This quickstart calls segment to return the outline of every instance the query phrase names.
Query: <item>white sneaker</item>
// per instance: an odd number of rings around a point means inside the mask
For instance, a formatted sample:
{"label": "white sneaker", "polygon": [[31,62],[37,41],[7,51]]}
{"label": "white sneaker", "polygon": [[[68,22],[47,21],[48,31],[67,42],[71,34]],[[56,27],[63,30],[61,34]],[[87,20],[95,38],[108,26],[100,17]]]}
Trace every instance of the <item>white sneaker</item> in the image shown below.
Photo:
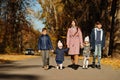
{"label": "white sneaker", "polygon": [[60,69],[63,69],[61,66]]}
{"label": "white sneaker", "polygon": [[85,65],[84,64],[82,68],[85,69]]}
{"label": "white sneaker", "polygon": [[60,64],[60,69],[64,69],[62,67],[62,64]]}
{"label": "white sneaker", "polygon": [[59,66],[56,66],[56,69],[59,69]]}
{"label": "white sneaker", "polygon": [[88,65],[86,65],[86,70],[88,67]]}

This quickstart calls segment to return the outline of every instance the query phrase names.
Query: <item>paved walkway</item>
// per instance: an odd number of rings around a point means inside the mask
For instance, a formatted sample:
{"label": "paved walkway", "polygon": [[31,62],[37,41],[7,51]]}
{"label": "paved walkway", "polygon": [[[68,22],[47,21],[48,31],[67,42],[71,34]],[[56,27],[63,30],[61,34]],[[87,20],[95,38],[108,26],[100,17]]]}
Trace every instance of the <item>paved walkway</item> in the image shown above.
{"label": "paved walkway", "polygon": [[36,57],[38,58],[29,59],[15,62],[4,64],[0,64],[0,80],[120,80],[120,69],[118,70],[113,70],[110,66],[106,66],[102,65],[102,69],[100,70],[91,68],[87,69],[88,70],[82,69],[81,64],[82,66],[82,60],[79,61],[80,67],[79,66],[78,70],[74,70],[67,65],[71,64],[70,58],[69,57],[65,57],[64,66],[65,68],[62,70],[58,70],[55,68],[54,68],[56,64],[55,63],[54,58],[53,56],[50,60],[51,68],[49,70],[45,70],[42,68],[41,61],[41,57]]}

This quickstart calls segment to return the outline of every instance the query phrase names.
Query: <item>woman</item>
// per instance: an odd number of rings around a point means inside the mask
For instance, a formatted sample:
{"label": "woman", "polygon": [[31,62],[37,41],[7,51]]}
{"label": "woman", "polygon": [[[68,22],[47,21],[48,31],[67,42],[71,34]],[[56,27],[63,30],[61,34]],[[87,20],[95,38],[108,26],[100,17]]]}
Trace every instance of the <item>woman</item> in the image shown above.
{"label": "woman", "polygon": [[83,47],[83,42],[82,33],[80,29],[77,25],[77,21],[76,20],[72,20],[71,25],[72,26],[68,29],[67,36],[67,47],[69,48],[69,52],[68,53],[71,57],[72,64],[71,67],[75,69],[79,68],[78,67],[77,64],[78,66],[78,60],[80,52],[80,48]]}

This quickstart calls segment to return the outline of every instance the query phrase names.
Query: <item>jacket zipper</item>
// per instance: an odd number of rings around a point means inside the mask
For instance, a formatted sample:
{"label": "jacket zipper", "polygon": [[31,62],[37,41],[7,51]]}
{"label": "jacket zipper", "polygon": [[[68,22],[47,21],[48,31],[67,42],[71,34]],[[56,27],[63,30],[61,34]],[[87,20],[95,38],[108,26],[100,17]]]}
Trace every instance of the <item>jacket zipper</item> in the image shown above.
{"label": "jacket zipper", "polygon": [[44,40],[45,50],[46,48],[46,43],[45,42],[46,38],[45,37],[47,36],[44,36]]}

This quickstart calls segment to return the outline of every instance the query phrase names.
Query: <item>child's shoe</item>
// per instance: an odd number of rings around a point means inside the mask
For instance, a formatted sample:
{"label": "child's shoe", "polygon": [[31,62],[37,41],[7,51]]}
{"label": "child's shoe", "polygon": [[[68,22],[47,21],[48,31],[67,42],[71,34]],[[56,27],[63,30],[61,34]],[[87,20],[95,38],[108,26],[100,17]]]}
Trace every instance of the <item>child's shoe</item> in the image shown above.
{"label": "child's shoe", "polygon": [[98,67],[96,68],[101,69],[101,66],[99,65],[96,66]]}
{"label": "child's shoe", "polygon": [[85,65],[83,65],[82,69],[85,69]]}
{"label": "child's shoe", "polygon": [[96,67],[95,62],[93,62],[92,67],[93,68],[95,68]]}
{"label": "child's shoe", "polygon": [[59,66],[56,66],[56,69],[59,69]]}
{"label": "child's shoe", "polygon": [[64,68],[60,67],[61,70]]}
{"label": "child's shoe", "polygon": [[49,66],[47,65],[43,67],[45,68],[43,69],[48,70],[49,68]]}
{"label": "child's shoe", "polygon": [[86,65],[86,69],[88,69],[88,65]]}
{"label": "child's shoe", "polygon": [[60,64],[60,68],[62,71],[63,67],[62,69],[62,64]]}

